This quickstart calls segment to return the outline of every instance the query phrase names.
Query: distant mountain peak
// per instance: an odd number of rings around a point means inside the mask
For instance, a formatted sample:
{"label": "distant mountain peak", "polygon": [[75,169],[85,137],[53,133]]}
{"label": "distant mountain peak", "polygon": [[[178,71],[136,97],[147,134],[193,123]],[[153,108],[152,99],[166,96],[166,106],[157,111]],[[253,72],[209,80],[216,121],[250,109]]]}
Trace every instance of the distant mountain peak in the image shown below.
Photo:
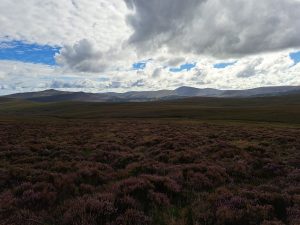
{"label": "distant mountain peak", "polygon": [[203,88],[203,89],[192,87],[187,86],[183,86],[173,90],[145,91],[134,91],[123,93],[116,93],[112,92],[106,93],[99,93],[73,92],[61,91],[53,89],[43,90],[45,91],[36,92],[20,93],[7,96],[7,98],[18,99],[26,99],[31,101],[44,102],[69,101],[96,102],[134,102],[163,100],[184,98],[191,97],[215,97],[230,98],[253,97],[259,97],[291,94],[296,93],[300,93],[300,86],[288,86],[268,87],[264,87],[245,90],[221,90],[210,88]]}
{"label": "distant mountain peak", "polygon": [[198,88],[187,86],[183,86],[176,88],[175,91],[178,90],[192,89],[198,89]]}
{"label": "distant mountain peak", "polygon": [[178,90],[217,90],[219,89],[209,88],[199,88],[187,86],[182,86],[177,88],[176,87],[175,91]]}
{"label": "distant mountain peak", "polygon": [[64,92],[66,91],[61,91],[54,89],[46,89],[48,90],[40,91],[46,93],[51,93],[55,92],[56,93]]}

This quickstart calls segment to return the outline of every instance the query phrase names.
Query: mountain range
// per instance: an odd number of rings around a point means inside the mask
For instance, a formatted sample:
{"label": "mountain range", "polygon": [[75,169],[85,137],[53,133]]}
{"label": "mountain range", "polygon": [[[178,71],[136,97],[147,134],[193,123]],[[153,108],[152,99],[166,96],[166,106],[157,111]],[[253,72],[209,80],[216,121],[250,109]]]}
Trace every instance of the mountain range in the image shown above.
{"label": "mountain range", "polygon": [[135,91],[123,93],[107,92],[109,93],[97,93],[75,92],[58,91],[53,89],[37,92],[31,92],[14,94],[5,96],[7,98],[27,100],[37,102],[59,102],[68,101],[91,102],[141,102],[165,100],[180,99],[194,97],[206,97],[229,98],[244,98],[259,97],[276,96],[300,93],[300,86],[287,86],[265,87],[243,90],[223,90],[207,88],[202,89],[184,86],[173,90],[144,91]]}

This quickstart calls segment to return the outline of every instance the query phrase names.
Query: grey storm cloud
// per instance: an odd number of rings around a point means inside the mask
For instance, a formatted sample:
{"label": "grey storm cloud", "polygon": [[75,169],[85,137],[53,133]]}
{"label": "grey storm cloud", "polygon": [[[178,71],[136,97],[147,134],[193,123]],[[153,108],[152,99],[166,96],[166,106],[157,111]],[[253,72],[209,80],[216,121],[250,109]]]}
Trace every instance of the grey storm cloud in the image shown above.
{"label": "grey storm cloud", "polygon": [[134,12],[127,17],[127,21],[135,31],[129,40],[129,43],[137,47],[140,52],[150,51],[154,51],[158,48],[165,47],[171,52],[191,53],[203,55],[210,55],[222,58],[225,57],[240,56],[300,47],[300,40],[299,36],[300,24],[300,1],[296,0],[184,0],[125,0],[127,6]]}
{"label": "grey storm cloud", "polygon": [[[180,32],[184,30],[186,24],[193,20],[197,8],[201,5],[204,0],[163,0],[165,1],[157,0],[125,0],[129,8],[135,11],[135,13],[128,16],[127,19],[128,23],[131,24],[134,29],[134,33],[131,37],[129,41],[137,44],[145,42],[150,42],[154,45],[157,44],[161,44],[158,42],[165,42],[172,39],[174,35],[177,36]],[[155,39],[156,44],[151,41]]]}
{"label": "grey storm cloud", "polygon": [[83,39],[77,43],[72,46],[65,46],[56,57],[56,60],[59,64],[70,67],[74,70],[81,72],[101,72],[105,70],[106,66],[105,64],[101,65],[100,62],[101,62],[103,58],[103,54],[99,51],[95,50],[95,48],[92,43],[85,39]]}

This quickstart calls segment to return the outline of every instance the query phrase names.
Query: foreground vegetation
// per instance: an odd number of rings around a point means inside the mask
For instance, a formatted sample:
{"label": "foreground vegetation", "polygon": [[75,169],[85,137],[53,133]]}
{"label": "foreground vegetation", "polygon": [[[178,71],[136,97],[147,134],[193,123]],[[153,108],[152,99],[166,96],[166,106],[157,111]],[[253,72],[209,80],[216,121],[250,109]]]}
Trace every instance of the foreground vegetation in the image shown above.
{"label": "foreground vegetation", "polygon": [[57,225],[141,225],[168,225],[198,225],[296,225],[300,224],[300,129],[296,127],[292,128],[238,124],[217,124],[191,121],[184,119],[179,121],[171,120],[128,119],[116,120],[91,120],[27,119],[18,120],[1,118],[0,127],[0,225],[36,225],[40,224]]}
{"label": "foreground vegetation", "polygon": [[173,101],[141,103],[86,103],[76,102],[54,103],[35,103],[27,101],[0,98],[0,224],[9,225],[200,225],[300,225],[300,95],[245,99],[228,99],[198,98]]}

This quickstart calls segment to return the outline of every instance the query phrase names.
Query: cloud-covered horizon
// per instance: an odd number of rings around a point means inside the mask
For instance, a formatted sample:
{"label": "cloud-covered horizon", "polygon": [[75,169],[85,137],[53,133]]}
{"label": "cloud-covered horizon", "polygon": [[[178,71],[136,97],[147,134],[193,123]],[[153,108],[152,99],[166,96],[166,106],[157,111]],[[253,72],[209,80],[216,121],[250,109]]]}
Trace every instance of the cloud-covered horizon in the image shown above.
{"label": "cloud-covered horizon", "polygon": [[146,90],[175,88],[184,85],[199,87],[210,87],[222,89],[242,89],[263,86],[300,85],[299,55],[300,45],[299,31],[300,27],[300,0],[294,0],[168,0],[98,0],[94,1],[76,0],[1,0],[0,5],[0,94],[53,88],[62,89],[72,89],[97,92],[109,90]]}

